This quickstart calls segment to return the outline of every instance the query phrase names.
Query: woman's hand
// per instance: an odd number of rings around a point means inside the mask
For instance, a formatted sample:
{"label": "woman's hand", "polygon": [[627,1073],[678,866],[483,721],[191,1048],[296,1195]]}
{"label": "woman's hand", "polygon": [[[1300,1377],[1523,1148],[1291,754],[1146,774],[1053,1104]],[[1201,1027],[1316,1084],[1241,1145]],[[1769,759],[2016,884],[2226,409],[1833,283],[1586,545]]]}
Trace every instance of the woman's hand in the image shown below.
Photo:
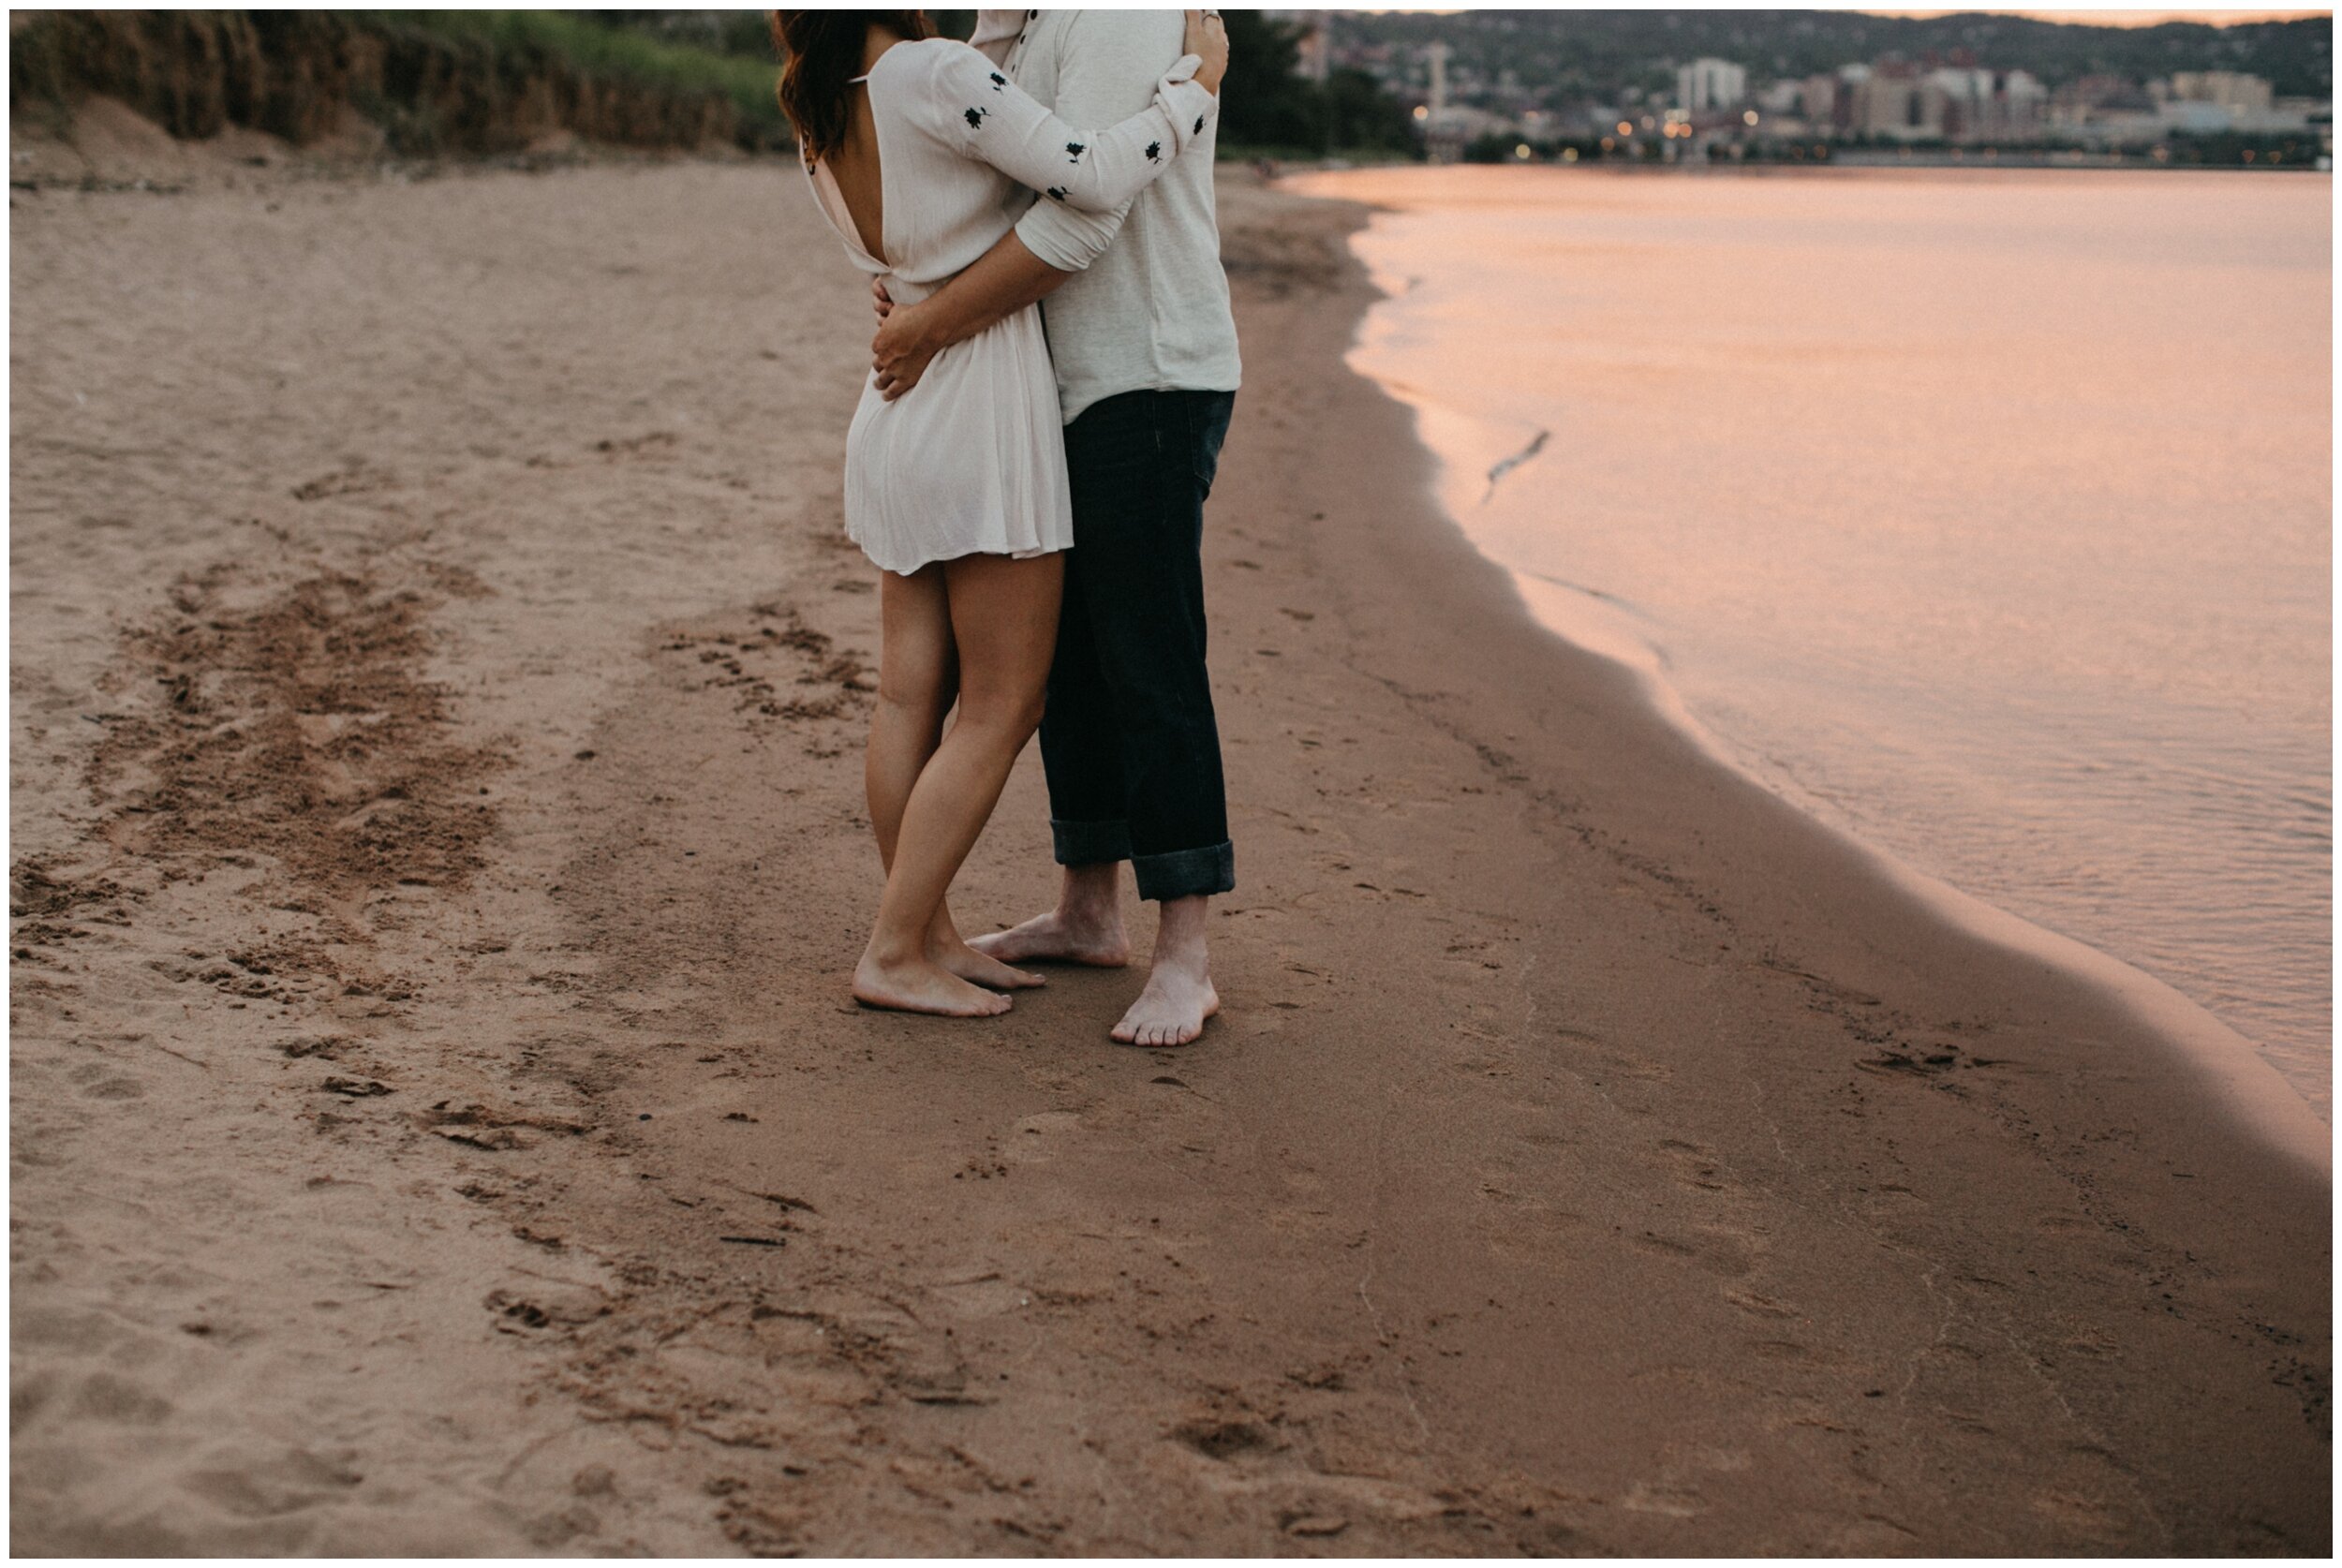
{"label": "woman's hand", "polygon": [[1216,11],[1189,10],[1184,13],[1186,23],[1183,52],[1198,56],[1202,62],[1193,79],[1216,96],[1228,62],[1229,48],[1224,24]]}

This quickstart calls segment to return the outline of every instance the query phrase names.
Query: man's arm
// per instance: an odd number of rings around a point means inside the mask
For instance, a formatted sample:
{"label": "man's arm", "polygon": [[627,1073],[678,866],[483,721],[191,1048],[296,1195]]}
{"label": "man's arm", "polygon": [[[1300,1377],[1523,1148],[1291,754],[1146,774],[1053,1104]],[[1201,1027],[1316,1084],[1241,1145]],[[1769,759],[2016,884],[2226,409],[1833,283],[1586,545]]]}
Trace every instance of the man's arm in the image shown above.
{"label": "man's arm", "polygon": [[[914,386],[936,353],[984,330],[1042,298],[1104,253],[1126,218],[1131,202],[1106,213],[1088,213],[1045,200],[1033,205],[1012,232],[926,300],[886,311],[873,347],[873,366],[882,396],[892,402]],[[1089,12],[1072,21],[1065,37],[1054,112],[1076,126],[1108,127],[1142,111],[1153,100],[1157,81],[1184,48],[1185,14],[1176,11]]]}
{"label": "man's arm", "polygon": [[[1153,100],[1158,81],[1181,53],[1187,25],[1184,12],[1086,10],[1068,22],[1061,46],[1053,112],[1071,125],[1103,130],[1144,111]],[[1028,249],[1041,260],[1066,273],[1084,271],[1109,248],[1134,203],[1127,201],[1107,212],[1085,212],[1047,201],[1037,203],[1019,221],[1016,231]]]}
{"label": "man's arm", "polygon": [[891,402],[914,387],[933,357],[944,348],[972,336],[1042,299],[1073,274],[1040,260],[1013,229],[928,299],[898,307],[882,302],[882,324],[873,344],[873,366],[882,398]]}

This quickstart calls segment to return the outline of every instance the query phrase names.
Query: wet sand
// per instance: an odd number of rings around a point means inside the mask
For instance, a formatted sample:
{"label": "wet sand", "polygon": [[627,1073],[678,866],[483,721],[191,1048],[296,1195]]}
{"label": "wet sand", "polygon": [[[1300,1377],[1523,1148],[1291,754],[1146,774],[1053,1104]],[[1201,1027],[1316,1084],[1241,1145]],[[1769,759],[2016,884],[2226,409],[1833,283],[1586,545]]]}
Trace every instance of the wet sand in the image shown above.
{"label": "wet sand", "polygon": [[[1138,974],[1065,971],[1001,1021],[954,1024],[856,1011],[845,987],[877,884],[858,780],[877,621],[870,570],[838,534],[838,456],[867,331],[860,288],[785,167],[683,163],[393,182],[199,178],[181,193],[20,191],[12,197],[12,1544],[19,1552],[669,1553],[2324,1552],[2330,1531],[2328,1179],[2241,1130],[2188,1059],[2065,973],[1960,936],[1788,809],[1720,771],[1642,705],[1633,677],[1550,640],[1435,510],[1406,413],[1340,365],[1367,287],[1341,246],[1359,213],[1223,182],[1248,376],[1213,505],[1208,560],[1241,885],[1214,913],[1224,1016],[1185,1051],[1133,1052],[1104,1040]],[[1038,760],[1029,754],[954,900],[971,929],[1029,913],[1050,887]]]}

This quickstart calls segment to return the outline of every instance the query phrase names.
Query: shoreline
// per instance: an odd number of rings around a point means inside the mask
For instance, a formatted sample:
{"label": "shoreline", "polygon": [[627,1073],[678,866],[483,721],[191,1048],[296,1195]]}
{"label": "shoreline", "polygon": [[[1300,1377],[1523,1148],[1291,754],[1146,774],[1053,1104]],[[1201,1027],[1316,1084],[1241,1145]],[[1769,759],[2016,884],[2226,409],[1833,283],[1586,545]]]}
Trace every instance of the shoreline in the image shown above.
{"label": "shoreline", "polygon": [[[2049,927],[1910,864],[1888,849],[1816,813],[1767,782],[1697,717],[1651,660],[1602,650],[1599,631],[1573,634],[1558,603],[1577,590],[1539,596],[1528,574],[1505,567],[1522,600],[1522,614],[1579,655],[1615,664],[1637,678],[1653,713],[1682,732],[1712,763],[1745,786],[1779,801],[1869,865],[1876,880],[1936,918],[1950,934],[2003,951],[2013,960],[2039,960],[2066,973],[2075,984],[2120,1009],[2201,1074],[2206,1090],[2220,1097],[2240,1129],[2298,1163],[2305,1174],[2332,1185],[2332,1129],[2250,1039],[2172,984],[2101,948]],[[1537,597],[1555,599],[1554,621],[1546,619],[1529,601]]]}
{"label": "shoreline", "polygon": [[[1906,863],[1901,856],[1807,810],[1750,770],[1696,717],[1645,650],[1625,644],[1572,610],[1580,589],[1544,581],[1486,555],[1440,501],[1438,471],[1445,462],[1416,428],[1419,410],[1406,390],[1351,368],[1349,352],[1367,318],[1362,308],[1341,354],[1341,366],[1405,413],[1414,447],[1419,505],[1505,585],[1482,597],[1502,602],[1508,636],[1525,630],[1632,685],[1644,718],[1667,727],[1737,785],[1786,811],[1834,852],[1870,863],[1876,895],[1907,899],[1921,917],[1940,921],[1947,935],[2004,951],[2013,962],[2043,961],[2067,973],[2094,1005],[2110,1005],[2127,1013],[2226,1101],[2239,1126],[2330,1185],[2332,1130],[2246,1038],[2172,985],[2096,946],[2037,924]],[[1372,205],[1355,198],[1296,189],[1299,200],[1356,211],[1360,227]],[[1377,302],[1389,298],[1344,244],[1344,257],[1354,274],[1347,284]],[[1548,433],[1540,432],[1527,451],[1542,446]],[[1500,471],[1521,460],[1518,454],[1500,465]]]}
{"label": "shoreline", "polygon": [[[1578,656],[1613,665],[1636,682],[1650,711],[1690,741],[1712,765],[1780,803],[1871,866],[1874,879],[1926,910],[1960,938],[2004,950],[2014,959],[2047,962],[2128,1014],[2201,1073],[2206,1089],[2221,1098],[2241,1127],[2301,1165],[2305,1172],[2332,1184],[2332,1128],[2251,1040],[2171,984],[2089,942],[2053,929],[1910,864],[1895,852],[1817,813],[1767,781],[1696,716],[1647,651],[1609,634],[1575,604],[1583,590],[1537,578],[1486,555],[1437,499],[1435,483],[1425,500],[1480,555],[1509,577],[1519,614]],[[1402,391],[1385,385],[1385,394],[1414,409]]]}
{"label": "shoreline", "polygon": [[[1287,199],[1223,170],[1223,225],[1248,363],[1205,546],[1240,888],[1214,908],[1223,1017],[1183,1051],[1107,1045],[1136,973],[1062,969],[1003,1019],[963,1026],[855,1010],[845,987],[876,883],[858,781],[877,597],[837,526],[839,454],[867,327],[860,283],[780,170],[718,164],[179,195],[26,195],[15,212],[14,745],[15,1545],[20,1551],[1339,1553],[2320,1551],[2331,1530],[2327,1187],[2216,1115],[2187,1069],[2061,972],[1950,933],[1785,803],[1720,771],[1650,708],[1632,675],[1556,640],[1436,507],[1409,412],[1342,363],[1371,289],[1344,242],[1357,211]],[[954,894],[967,929],[1014,921],[1047,893],[1045,804],[1028,754]],[[234,814],[202,808],[222,776],[259,785]],[[337,343],[355,288],[377,318]],[[156,279],[207,279],[198,311]]]}
{"label": "shoreline", "polygon": [[[1518,613],[1582,656],[1615,665],[1638,683],[1652,712],[1687,737],[1716,767],[1790,807],[1822,833],[1874,864],[1875,879],[1929,910],[1949,929],[1968,939],[2053,964],[2128,1013],[2201,1072],[2206,1089],[2221,1097],[2243,1125],[2329,1183],[2332,1177],[2332,1130],[2318,1103],[2293,1084],[2251,1038],[2171,983],[2084,939],[2068,934],[1924,869],[1766,774],[1699,719],[1663,671],[1664,658],[1632,631],[1609,625],[1600,594],[1509,565],[1486,553],[1442,500],[1437,478],[1428,483],[1425,500],[1476,554],[1507,575]],[[1343,362],[1407,408],[1416,440],[1431,452],[1435,475],[1454,465],[1422,426],[1430,395],[1356,367],[1355,351]],[[1504,473],[1541,450],[1551,433],[1541,429],[1523,451],[1503,459],[1489,475],[1490,495]],[[1374,204],[1334,189],[1312,189],[1309,176],[1289,182],[1303,200]],[[1352,348],[1369,326],[1363,315]],[[1392,297],[1378,284],[1377,301]]]}

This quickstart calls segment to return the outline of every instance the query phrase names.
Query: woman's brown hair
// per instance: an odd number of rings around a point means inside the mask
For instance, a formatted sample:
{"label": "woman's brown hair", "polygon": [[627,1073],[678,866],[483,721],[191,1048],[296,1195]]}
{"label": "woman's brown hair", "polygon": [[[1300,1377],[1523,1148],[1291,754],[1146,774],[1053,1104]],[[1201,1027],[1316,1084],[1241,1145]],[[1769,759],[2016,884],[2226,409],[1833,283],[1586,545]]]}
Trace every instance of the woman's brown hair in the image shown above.
{"label": "woman's brown hair", "polygon": [[782,111],[795,129],[808,165],[833,154],[843,144],[851,115],[850,80],[860,74],[867,31],[874,25],[913,41],[933,36],[923,10],[777,10],[768,12],[773,38],[783,62],[776,94]]}

